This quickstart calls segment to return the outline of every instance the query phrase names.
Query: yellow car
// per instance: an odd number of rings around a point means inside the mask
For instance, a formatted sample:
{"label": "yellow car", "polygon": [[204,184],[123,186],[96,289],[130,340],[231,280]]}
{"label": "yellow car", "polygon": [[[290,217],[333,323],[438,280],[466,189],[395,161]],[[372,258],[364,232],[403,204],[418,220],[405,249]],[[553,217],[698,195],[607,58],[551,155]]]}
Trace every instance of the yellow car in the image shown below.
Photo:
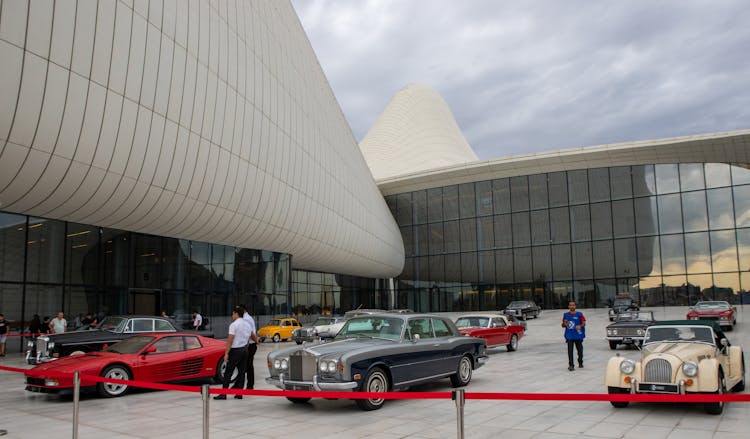
{"label": "yellow car", "polygon": [[292,338],[293,332],[296,329],[301,327],[301,324],[294,318],[276,318],[271,320],[268,324],[262,327],[258,330],[257,334],[261,342],[265,341],[266,338],[270,338],[275,342],[283,341]]}

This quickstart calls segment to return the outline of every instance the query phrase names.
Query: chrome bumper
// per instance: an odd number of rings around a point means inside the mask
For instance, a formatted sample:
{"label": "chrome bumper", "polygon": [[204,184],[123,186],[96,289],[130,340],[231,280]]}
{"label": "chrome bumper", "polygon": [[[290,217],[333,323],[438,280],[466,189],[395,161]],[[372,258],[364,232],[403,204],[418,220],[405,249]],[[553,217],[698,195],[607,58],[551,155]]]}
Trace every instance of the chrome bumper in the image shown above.
{"label": "chrome bumper", "polygon": [[296,381],[285,378],[285,374],[281,373],[278,378],[270,377],[266,378],[266,382],[283,390],[304,390],[311,389],[317,391],[342,391],[354,389],[358,386],[358,382],[341,382],[337,383],[325,382],[319,382],[318,375],[314,375],[312,381]]}

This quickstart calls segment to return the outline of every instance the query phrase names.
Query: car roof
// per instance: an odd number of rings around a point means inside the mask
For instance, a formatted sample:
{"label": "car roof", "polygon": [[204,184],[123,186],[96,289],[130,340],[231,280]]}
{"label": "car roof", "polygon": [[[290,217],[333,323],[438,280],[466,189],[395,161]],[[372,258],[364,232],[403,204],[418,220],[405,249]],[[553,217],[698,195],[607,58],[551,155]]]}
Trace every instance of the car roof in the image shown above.
{"label": "car roof", "polygon": [[491,318],[495,318],[499,317],[508,319],[507,318],[507,316],[503,314],[495,313],[474,313],[470,314],[466,314],[460,315],[455,319],[463,318],[476,317]]}
{"label": "car roof", "polygon": [[707,320],[670,320],[666,321],[660,321],[656,322],[649,327],[668,326],[702,326],[711,327],[717,335],[721,338],[725,338],[725,335],[718,322]]}

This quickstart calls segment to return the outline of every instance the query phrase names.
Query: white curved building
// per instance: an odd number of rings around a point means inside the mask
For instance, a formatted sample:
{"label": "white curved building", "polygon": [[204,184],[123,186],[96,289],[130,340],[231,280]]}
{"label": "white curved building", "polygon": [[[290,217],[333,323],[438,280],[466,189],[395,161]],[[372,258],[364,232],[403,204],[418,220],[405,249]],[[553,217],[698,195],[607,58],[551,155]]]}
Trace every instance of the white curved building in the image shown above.
{"label": "white curved building", "polygon": [[433,89],[420,84],[409,84],[396,94],[360,143],[360,147],[376,180],[380,180],[413,173],[472,162],[476,162],[478,158],[466,141],[448,106],[441,96]]}
{"label": "white curved building", "polygon": [[81,0],[76,3],[2,1],[0,39],[0,210],[143,233],[292,254],[296,268],[373,277],[395,277],[403,267],[403,246],[399,230],[378,189],[294,11],[289,2],[140,2]]}

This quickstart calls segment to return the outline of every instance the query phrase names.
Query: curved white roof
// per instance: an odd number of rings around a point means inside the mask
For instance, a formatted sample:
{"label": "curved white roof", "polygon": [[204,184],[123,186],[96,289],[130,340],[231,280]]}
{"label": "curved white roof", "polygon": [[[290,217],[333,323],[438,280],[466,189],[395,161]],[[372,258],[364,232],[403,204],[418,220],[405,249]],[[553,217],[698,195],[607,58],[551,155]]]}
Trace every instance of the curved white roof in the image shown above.
{"label": "curved white roof", "polygon": [[396,94],[360,143],[360,148],[376,180],[442,167],[477,161],[477,156],[466,141],[445,101],[434,89],[418,84],[410,84]]}

